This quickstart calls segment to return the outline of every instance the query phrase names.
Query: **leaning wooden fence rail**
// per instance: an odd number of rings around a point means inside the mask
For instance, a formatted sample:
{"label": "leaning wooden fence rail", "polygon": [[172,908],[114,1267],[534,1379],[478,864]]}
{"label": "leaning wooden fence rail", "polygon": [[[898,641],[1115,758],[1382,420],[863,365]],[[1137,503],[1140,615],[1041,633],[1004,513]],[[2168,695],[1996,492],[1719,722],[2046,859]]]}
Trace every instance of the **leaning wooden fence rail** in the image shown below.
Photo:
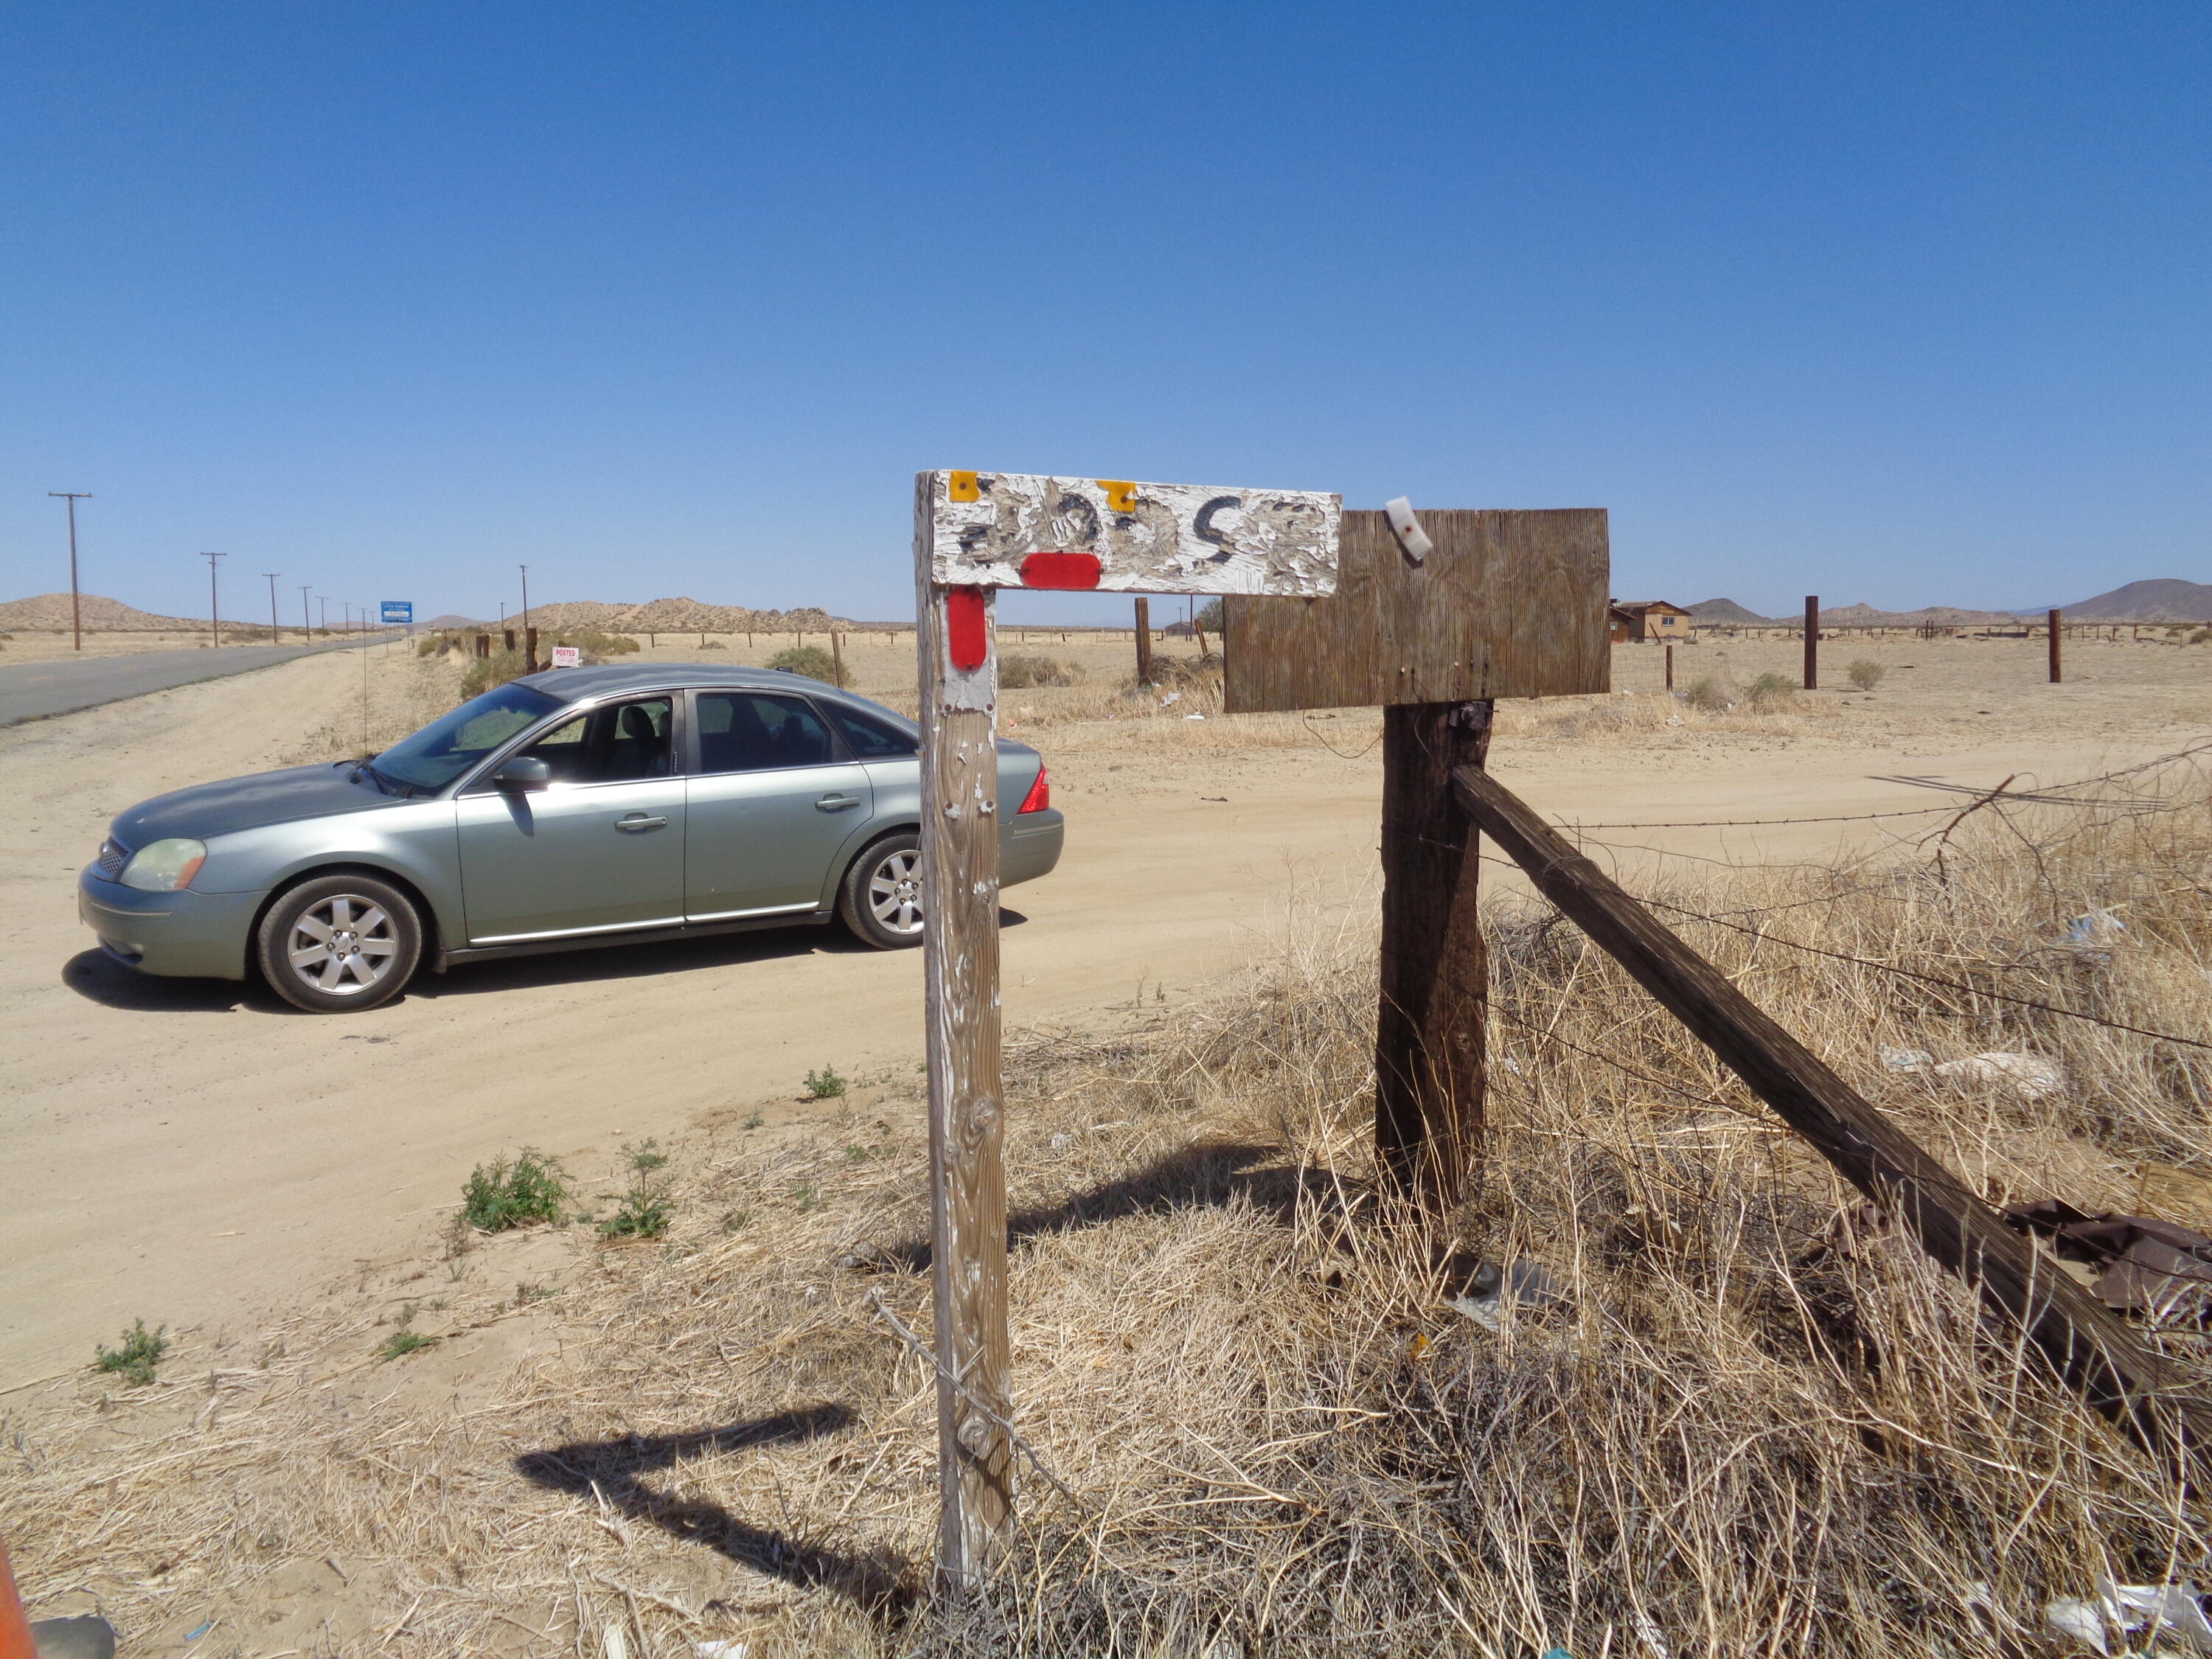
{"label": "leaning wooden fence rail", "polygon": [[2212,1444],[2212,1410],[2180,1395],[2181,1373],[1999,1218],[1957,1178],[1607,876],[1538,814],[1483,770],[1464,765],[1452,773],[1453,791],[1469,819],[1519,863],[1539,890],[1607,952],[1860,1191],[1901,1218],[1929,1256],[1975,1287],[1985,1306],[2019,1327],[2089,1403],[2161,1455],[2195,1463]]}

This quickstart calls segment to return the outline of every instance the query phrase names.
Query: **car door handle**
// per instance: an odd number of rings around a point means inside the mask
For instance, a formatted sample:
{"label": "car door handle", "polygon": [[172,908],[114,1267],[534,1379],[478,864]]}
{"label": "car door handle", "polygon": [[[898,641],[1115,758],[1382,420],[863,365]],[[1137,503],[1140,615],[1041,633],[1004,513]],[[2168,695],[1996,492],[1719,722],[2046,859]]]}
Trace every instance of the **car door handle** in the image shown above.
{"label": "car door handle", "polygon": [[617,820],[615,826],[619,831],[636,832],[665,827],[669,821],[665,816],[649,817],[641,812],[632,812]]}
{"label": "car door handle", "polygon": [[838,811],[860,804],[859,798],[833,793],[822,796],[815,804],[818,811],[828,812]]}

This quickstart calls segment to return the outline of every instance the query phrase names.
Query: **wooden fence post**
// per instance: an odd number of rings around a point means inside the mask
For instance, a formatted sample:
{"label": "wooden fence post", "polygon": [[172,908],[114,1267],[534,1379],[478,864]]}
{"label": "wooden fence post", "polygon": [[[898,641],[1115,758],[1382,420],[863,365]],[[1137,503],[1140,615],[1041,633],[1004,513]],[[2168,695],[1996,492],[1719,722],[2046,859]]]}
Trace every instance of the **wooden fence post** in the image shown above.
{"label": "wooden fence post", "polygon": [[503,645],[506,651],[511,653],[518,649],[517,633],[514,628],[504,628],[503,632]]}
{"label": "wooden fence post", "polygon": [[1895,1214],[1929,1256],[1975,1287],[1986,1305],[2023,1329],[2058,1373],[2097,1409],[2178,1463],[2206,1445],[2212,1418],[2179,1393],[2179,1371],[2021,1236],[2005,1225],[1954,1175],[1654,917],[1518,798],[1475,767],[1462,767],[1452,775],[1454,792],[1477,826],[1521,865],[1540,892],[1577,925],[1860,1191]]}
{"label": "wooden fence post", "polygon": [[937,585],[932,579],[932,473],[917,477],[915,548],[921,632],[921,833],[932,1224],[940,1474],[939,1574],[956,1582],[977,1577],[998,1558],[1012,1516],[1006,1218],[1002,1141],[996,675],[992,589]]}
{"label": "wooden fence post", "polygon": [[1152,683],[1152,641],[1149,619],[1149,599],[1139,596],[1134,602],[1134,620],[1136,678],[1139,684],[1150,686]]}
{"label": "wooden fence post", "polygon": [[1674,689],[1674,644],[1670,641],[1665,645],[1664,672],[1664,689],[1670,691]]}
{"label": "wooden fence post", "polygon": [[846,674],[842,647],[842,635],[833,629],[830,635],[835,678],[836,684],[842,688],[846,685]]}
{"label": "wooden fence post", "polygon": [[2054,608],[2048,611],[2048,682],[2054,684],[2062,683],[2061,611]]}
{"label": "wooden fence post", "polygon": [[480,633],[476,635],[475,643],[475,655],[479,659],[488,659],[491,653],[489,635]]}
{"label": "wooden fence post", "polygon": [[1395,704],[1384,708],[1382,861],[1384,878],[1376,1048],[1376,1150],[1380,1172],[1398,1194],[1439,1212],[1456,1202],[1481,1148],[1488,968],[1477,914],[1479,864],[1477,839],[1451,788],[1455,770],[1485,765],[1495,703],[1486,702]]}
{"label": "wooden fence post", "polygon": [[1818,650],[1820,630],[1820,603],[1817,596],[1808,596],[1805,600],[1803,638],[1802,678],[1803,690],[1816,690],[1818,685]]}
{"label": "wooden fence post", "polygon": [[525,630],[526,672],[538,672],[538,653],[539,631],[537,628],[532,627]]}

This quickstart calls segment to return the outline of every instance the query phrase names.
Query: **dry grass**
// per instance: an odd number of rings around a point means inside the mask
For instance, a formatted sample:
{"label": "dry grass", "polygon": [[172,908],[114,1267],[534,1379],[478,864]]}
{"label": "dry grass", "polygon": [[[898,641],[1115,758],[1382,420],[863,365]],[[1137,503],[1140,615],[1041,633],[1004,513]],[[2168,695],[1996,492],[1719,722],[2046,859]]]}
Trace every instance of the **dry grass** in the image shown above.
{"label": "dry grass", "polygon": [[[41,1612],[94,1595],[151,1648],[217,1619],[203,1653],[583,1654],[685,1654],[698,1639],[744,1638],[754,1654],[1373,1655],[2058,1653],[2039,1632],[2043,1600],[2203,1570],[2203,1517],[2150,1464],[2057,1389],[1563,922],[1511,899],[1497,907],[1491,1153],[1479,1194],[1432,1235],[1381,1225],[1368,1196],[1371,940],[1303,933],[1216,1005],[1139,1016],[1108,1035],[1032,1035],[1011,1054],[1016,1386],[1022,1431],[1079,1502],[1024,1480],[1024,1524],[1004,1578],[964,1605],[923,1601],[935,1486],[931,1381],[873,1305],[927,1330],[921,1136],[914,1079],[878,1079],[823,1132],[774,1144],[736,1128],[677,1151],[665,1243],[611,1248],[586,1230],[491,1239],[361,1282],[249,1341],[181,1333],[157,1385],[109,1395],[91,1378],[17,1409],[0,1479],[0,1521]],[[2204,781],[2188,774],[2113,788],[2102,807],[1970,822],[1935,868],[1723,873],[1656,895],[1774,936],[1674,919],[1742,986],[1994,1199],[2057,1193],[2087,1209],[2134,1201],[2143,1162],[2212,1166],[2212,1072],[2196,1051],[1788,949],[1784,938],[2187,1036],[2212,1036],[2212,829]],[[1953,1057],[1996,1048],[2051,1054],[2069,1078],[2057,1095],[1950,1090],[1881,1065],[1883,1043]],[[1540,1262],[1565,1298],[1485,1329],[1444,1304],[1467,1261]],[[440,1343],[382,1365],[373,1356],[400,1321]],[[2127,930],[2069,944],[2069,921],[2101,908]],[[2202,1372],[2195,1332],[2158,1339]]]}

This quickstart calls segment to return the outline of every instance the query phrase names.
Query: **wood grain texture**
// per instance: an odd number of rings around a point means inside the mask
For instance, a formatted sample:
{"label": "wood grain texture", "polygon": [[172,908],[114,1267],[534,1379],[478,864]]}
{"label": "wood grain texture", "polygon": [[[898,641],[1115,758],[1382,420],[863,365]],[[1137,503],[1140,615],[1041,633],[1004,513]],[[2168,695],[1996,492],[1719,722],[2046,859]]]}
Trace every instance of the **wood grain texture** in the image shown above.
{"label": "wood grain texture", "polygon": [[2157,1396],[2180,1385],[2182,1374],[1981,1203],[1958,1179],[1600,871],[1529,807],[1480,770],[1463,766],[1452,775],[1455,793],[1477,826],[1522,866],[1540,891],[1577,923],[1860,1191],[1899,1217],[1932,1258],[1976,1287],[1985,1304],[2026,1333],[2056,1370],[2094,1407],[2175,1461],[2200,1455],[2211,1424],[2200,1404]]}
{"label": "wood grain texture", "polygon": [[1326,594],[1334,585],[1340,501],[1333,494],[1227,486],[1169,484],[1042,476],[939,471],[919,475],[918,489],[930,493],[929,550],[931,579],[940,584],[1023,587],[1024,562],[1038,554],[1083,554],[1097,558],[1097,591],[1196,594],[1252,593]]}
{"label": "wood grain texture", "polygon": [[927,914],[924,941],[935,1340],[938,1361],[940,1490],[939,1572],[958,1581],[985,1572],[1000,1553],[1012,1512],[1011,1439],[1000,1422],[1011,1421],[1006,1188],[1003,1159],[995,664],[987,592],[987,655],[981,668],[962,674],[948,660],[945,590],[928,580],[927,489],[917,490],[918,654],[922,737],[921,866]]}
{"label": "wood grain texture", "polygon": [[1152,682],[1152,643],[1149,612],[1149,600],[1139,596],[1134,601],[1134,634],[1137,682],[1149,686]]}
{"label": "wood grain texture", "polygon": [[1820,602],[1817,596],[1807,596],[1805,602],[1803,629],[1802,666],[1802,681],[1803,689],[1809,690],[1818,688],[1818,650],[1820,629]]}
{"label": "wood grain texture", "polygon": [[1478,916],[1479,842],[1452,790],[1455,769],[1485,764],[1495,705],[1480,702],[1391,706],[1384,712],[1382,861],[1384,878],[1376,1046],[1376,1143],[1378,1170],[1398,1194],[1438,1211],[1456,1202],[1480,1152],[1485,1099],[1484,1035],[1487,1022],[1487,961]]}
{"label": "wood grain texture", "polygon": [[1226,603],[1224,708],[1232,713],[1449,702],[1603,692],[1609,688],[1607,515],[1603,508],[1505,512],[1443,509],[1419,515],[1435,548],[1418,567],[1405,557],[1380,510],[1344,513],[1336,593],[1325,599],[1231,596]]}

